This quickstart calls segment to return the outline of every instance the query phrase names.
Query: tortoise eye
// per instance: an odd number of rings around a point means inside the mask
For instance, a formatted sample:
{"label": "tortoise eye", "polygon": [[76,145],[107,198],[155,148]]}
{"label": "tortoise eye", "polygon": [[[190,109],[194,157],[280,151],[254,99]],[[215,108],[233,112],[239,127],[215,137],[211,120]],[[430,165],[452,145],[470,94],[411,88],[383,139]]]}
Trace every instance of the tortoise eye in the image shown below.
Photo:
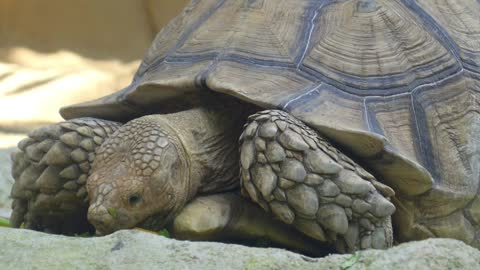
{"label": "tortoise eye", "polygon": [[130,205],[135,206],[141,203],[142,201],[142,197],[140,195],[136,194],[129,196],[129,203]]}

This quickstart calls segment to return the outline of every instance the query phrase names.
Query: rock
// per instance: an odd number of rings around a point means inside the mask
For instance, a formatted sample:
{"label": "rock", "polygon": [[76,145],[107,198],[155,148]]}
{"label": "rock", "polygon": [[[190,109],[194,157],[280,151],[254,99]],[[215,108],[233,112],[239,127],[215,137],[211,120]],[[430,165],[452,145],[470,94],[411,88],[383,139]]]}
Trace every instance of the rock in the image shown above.
{"label": "rock", "polygon": [[[11,175],[11,165],[10,154],[16,149],[12,147],[2,148],[0,150],[0,217],[9,218],[11,211],[10,207],[11,203],[10,195],[10,191],[14,182],[14,181]],[[3,136],[1,140],[5,139]],[[15,144],[11,145],[14,146]]]}
{"label": "rock", "polygon": [[217,243],[178,241],[136,230],[120,231],[105,237],[77,238],[46,234],[27,230],[17,230],[0,228],[0,239],[2,239],[2,251],[0,255],[0,265],[2,269],[73,269],[147,269],[160,268],[165,270],[174,269],[346,269],[347,262],[351,265],[348,269],[435,269],[480,269],[480,251],[456,240],[436,239],[408,243],[386,250],[374,250],[362,251],[354,255],[332,255],[322,258],[312,258],[279,249],[252,248],[238,245]]}

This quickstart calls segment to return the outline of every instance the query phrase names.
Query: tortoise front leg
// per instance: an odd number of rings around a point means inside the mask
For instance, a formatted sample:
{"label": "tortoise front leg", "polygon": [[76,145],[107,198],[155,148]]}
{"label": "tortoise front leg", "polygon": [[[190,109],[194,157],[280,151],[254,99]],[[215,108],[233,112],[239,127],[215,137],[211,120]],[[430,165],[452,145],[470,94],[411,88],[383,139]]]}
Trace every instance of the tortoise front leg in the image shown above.
{"label": "tortoise front leg", "polygon": [[95,151],[102,142],[119,127],[119,123],[90,118],[80,118],[46,126],[32,131],[28,137],[19,142],[18,149],[12,156],[13,163],[12,174],[15,180],[11,193],[13,199],[11,221],[12,227],[19,227],[23,224],[25,228],[53,233],[68,234],[80,233],[92,230],[87,220],[88,199],[85,184],[92,163],[95,157]]}
{"label": "tortoise front leg", "polygon": [[[386,196],[393,196],[393,190],[380,183],[371,175],[313,130],[283,111],[270,110],[259,113],[250,117],[241,137],[241,180],[242,192],[268,212],[272,212],[278,218],[287,224],[291,224],[307,235],[318,240],[333,243],[340,252],[350,252],[361,249],[391,247],[393,240],[390,217],[396,209]],[[377,189],[383,192],[383,196]]]}

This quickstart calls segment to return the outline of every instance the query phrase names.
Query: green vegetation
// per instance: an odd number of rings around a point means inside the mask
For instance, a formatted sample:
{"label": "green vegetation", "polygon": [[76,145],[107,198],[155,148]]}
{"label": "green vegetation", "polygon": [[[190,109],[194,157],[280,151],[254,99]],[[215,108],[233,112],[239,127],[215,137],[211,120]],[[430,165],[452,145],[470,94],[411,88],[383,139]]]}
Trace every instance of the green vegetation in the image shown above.
{"label": "green vegetation", "polygon": [[73,235],[76,237],[81,237],[85,238],[90,237],[94,237],[95,235],[94,233],[86,232],[82,233]]}
{"label": "green vegetation", "polygon": [[355,252],[357,253],[352,254],[352,256],[350,257],[341,264],[341,269],[344,270],[348,269],[354,265],[356,263],[357,263],[361,256],[361,253],[359,252]]}
{"label": "green vegetation", "polygon": [[169,231],[166,229],[162,229],[162,230],[158,232],[158,234],[167,238],[171,238]]}
{"label": "green vegetation", "polygon": [[117,211],[117,209],[115,208],[108,208],[107,210],[110,215],[114,218],[116,218],[118,214]]}
{"label": "green vegetation", "polygon": [[0,218],[0,227],[11,227],[9,220],[4,218]]}

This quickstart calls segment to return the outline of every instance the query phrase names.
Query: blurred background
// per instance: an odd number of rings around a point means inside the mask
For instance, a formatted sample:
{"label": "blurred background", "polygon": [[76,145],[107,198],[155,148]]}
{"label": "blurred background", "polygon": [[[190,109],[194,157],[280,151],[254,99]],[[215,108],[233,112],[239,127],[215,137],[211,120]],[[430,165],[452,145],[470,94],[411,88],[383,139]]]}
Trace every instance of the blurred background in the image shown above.
{"label": "blurred background", "polygon": [[13,180],[10,175],[10,154],[14,149],[17,142],[23,138],[28,131],[36,127],[62,120],[58,112],[59,108],[66,105],[93,99],[113,92],[129,84],[142,58],[158,31],[184,8],[190,0],[0,0],[0,216],[8,217],[10,205],[8,197]]}

